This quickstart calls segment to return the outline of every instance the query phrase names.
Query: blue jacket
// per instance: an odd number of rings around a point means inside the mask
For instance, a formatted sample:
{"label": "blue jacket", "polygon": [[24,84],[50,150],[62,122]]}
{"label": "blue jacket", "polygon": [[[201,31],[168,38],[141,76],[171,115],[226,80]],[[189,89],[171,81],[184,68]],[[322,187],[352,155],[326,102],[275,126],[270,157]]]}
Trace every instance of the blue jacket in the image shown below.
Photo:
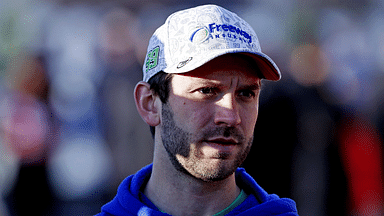
{"label": "blue jacket", "polygon": [[[97,216],[108,216],[112,215],[117,216],[137,215],[144,216],[162,216],[169,215],[159,211],[143,194],[141,190],[148,180],[152,170],[152,164],[143,168],[134,175],[127,177],[120,185],[116,195],[113,200],[106,204],[101,209],[101,213],[97,214]],[[248,173],[242,168],[238,168],[235,174],[237,185],[245,191],[248,195],[245,201],[230,212],[228,215],[249,216],[247,215],[268,216],[272,215],[285,216],[293,216],[298,215],[295,202],[293,200],[286,198],[279,198],[277,195],[269,194],[260,187]]]}

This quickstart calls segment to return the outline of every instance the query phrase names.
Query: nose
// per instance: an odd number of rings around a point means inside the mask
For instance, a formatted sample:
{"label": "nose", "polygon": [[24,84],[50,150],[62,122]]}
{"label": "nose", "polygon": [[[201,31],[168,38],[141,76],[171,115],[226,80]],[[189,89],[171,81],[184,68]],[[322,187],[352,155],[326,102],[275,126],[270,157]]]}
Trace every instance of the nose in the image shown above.
{"label": "nose", "polygon": [[221,99],[216,102],[216,110],[214,120],[216,125],[225,125],[229,127],[233,127],[239,125],[241,122],[240,113],[239,115],[238,105],[233,95],[234,94],[229,93],[224,95]]}

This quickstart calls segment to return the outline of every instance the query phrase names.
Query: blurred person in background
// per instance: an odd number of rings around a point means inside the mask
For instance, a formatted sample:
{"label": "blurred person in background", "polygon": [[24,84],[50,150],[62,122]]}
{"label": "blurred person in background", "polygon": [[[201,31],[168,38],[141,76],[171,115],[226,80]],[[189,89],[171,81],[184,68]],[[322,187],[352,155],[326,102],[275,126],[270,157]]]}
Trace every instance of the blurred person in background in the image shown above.
{"label": "blurred person in background", "polygon": [[[135,46],[139,37],[138,30],[138,21],[135,15],[127,8],[110,5],[101,18],[98,28],[98,45],[96,51],[102,70],[105,75],[100,84],[100,96],[102,107],[102,118],[104,135],[112,151],[114,162],[116,169],[113,187],[115,190],[119,184],[126,176],[134,173],[152,160],[153,150],[150,134],[147,129],[147,126],[136,113],[136,108],[133,96],[133,90],[136,83],[141,80],[140,65],[136,56]],[[138,146],[137,143],[143,143]]]}
{"label": "blurred person in background", "polygon": [[[45,8],[41,7],[39,3],[31,4],[27,1],[6,1],[0,1],[0,71],[1,75],[0,88],[0,194],[0,215],[44,215],[48,213],[52,204],[53,194],[49,186],[47,166],[49,152],[52,148],[54,141],[54,127],[47,102],[49,87],[46,70],[44,66],[43,59],[38,47],[40,40],[39,25],[44,16]],[[6,205],[1,204],[4,197]]]}
{"label": "blurred person in background", "polygon": [[144,79],[136,85],[134,93],[138,112],[146,123],[151,126],[151,131],[154,138],[154,156],[153,163],[145,167],[135,174],[128,177],[121,183],[114,199],[102,207],[100,215],[273,215],[298,215],[294,201],[286,198],[280,198],[263,190],[245,170],[239,167],[245,159],[252,145],[254,128],[257,118],[261,79],[280,80],[280,71],[272,60],[262,52],[256,35],[250,25],[235,14],[223,8],[213,5],[206,5],[180,11],[169,16],[164,25],[158,28],[150,40],[143,69]]}
{"label": "blurred person in background", "polygon": [[[2,117],[1,125],[2,133],[2,141],[7,145],[10,150],[7,161],[11,158],[13,153],[18,159],[20,168],[16,168],[18,174],[13,189],[8,196],[8,200],[10,205],[10,213],[18,215],[28,215],[30,211],[38,215],[47,213],[51,205],[53,195],[48,185],[47,170],[46,171],[47,156],[53,142],[53,126],[49,116],[49,109],[46,105],[48,86],[42,61],[35,56],[27,54],[21,54],[15,58],[17,67],[12,68],[8,73],[13,74],[7,79],[8,89],[2,97],[1,103]],[[35,199],[37,193],[40,199]],[[25,205],[31,206],[26,210]]]}

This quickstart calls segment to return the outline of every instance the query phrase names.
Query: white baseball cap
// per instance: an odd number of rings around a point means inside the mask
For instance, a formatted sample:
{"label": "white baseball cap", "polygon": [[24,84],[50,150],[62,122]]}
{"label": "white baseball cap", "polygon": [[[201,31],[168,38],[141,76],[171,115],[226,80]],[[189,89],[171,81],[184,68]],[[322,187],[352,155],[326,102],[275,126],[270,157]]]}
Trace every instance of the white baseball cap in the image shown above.
{"label": "white baseball cap", "polygon": [[146,57],[143,67],[143,80],[146,82],[157,73],[161,71],[168,73],[184,73],[195,69],[215,58],[230,53],[238,53],[251,56],[255,61],[265,79],[277,81],[281,78],[280,70],[271,58],[262,52],[256,33],[248,23],[235,14],[219,6],[213,5],[204,5],[176,12],[169,16],[163,25],[158,28],[150,39]]}

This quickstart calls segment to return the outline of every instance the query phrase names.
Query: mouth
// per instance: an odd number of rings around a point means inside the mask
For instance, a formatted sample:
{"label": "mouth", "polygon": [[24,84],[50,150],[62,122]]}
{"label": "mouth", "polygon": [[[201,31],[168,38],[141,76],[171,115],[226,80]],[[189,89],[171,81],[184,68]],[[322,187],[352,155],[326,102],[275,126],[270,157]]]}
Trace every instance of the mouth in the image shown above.
{"label": "mouth", "polygon": [[218,138],[214,138],[216,139],[211,139],[204,141],[205,145],[210,149],[216,152],[220,153],[224,153],[228,154],[232,152],[239,144],[236,140],[232,139]]}
{"label": "mouth", "polygon": [[222,138],[214,138],[212,139],[206,140],[205,142],[214,144],[225,145],[237,145],[240,143],[234,139],[228,138],[230,139]]}

